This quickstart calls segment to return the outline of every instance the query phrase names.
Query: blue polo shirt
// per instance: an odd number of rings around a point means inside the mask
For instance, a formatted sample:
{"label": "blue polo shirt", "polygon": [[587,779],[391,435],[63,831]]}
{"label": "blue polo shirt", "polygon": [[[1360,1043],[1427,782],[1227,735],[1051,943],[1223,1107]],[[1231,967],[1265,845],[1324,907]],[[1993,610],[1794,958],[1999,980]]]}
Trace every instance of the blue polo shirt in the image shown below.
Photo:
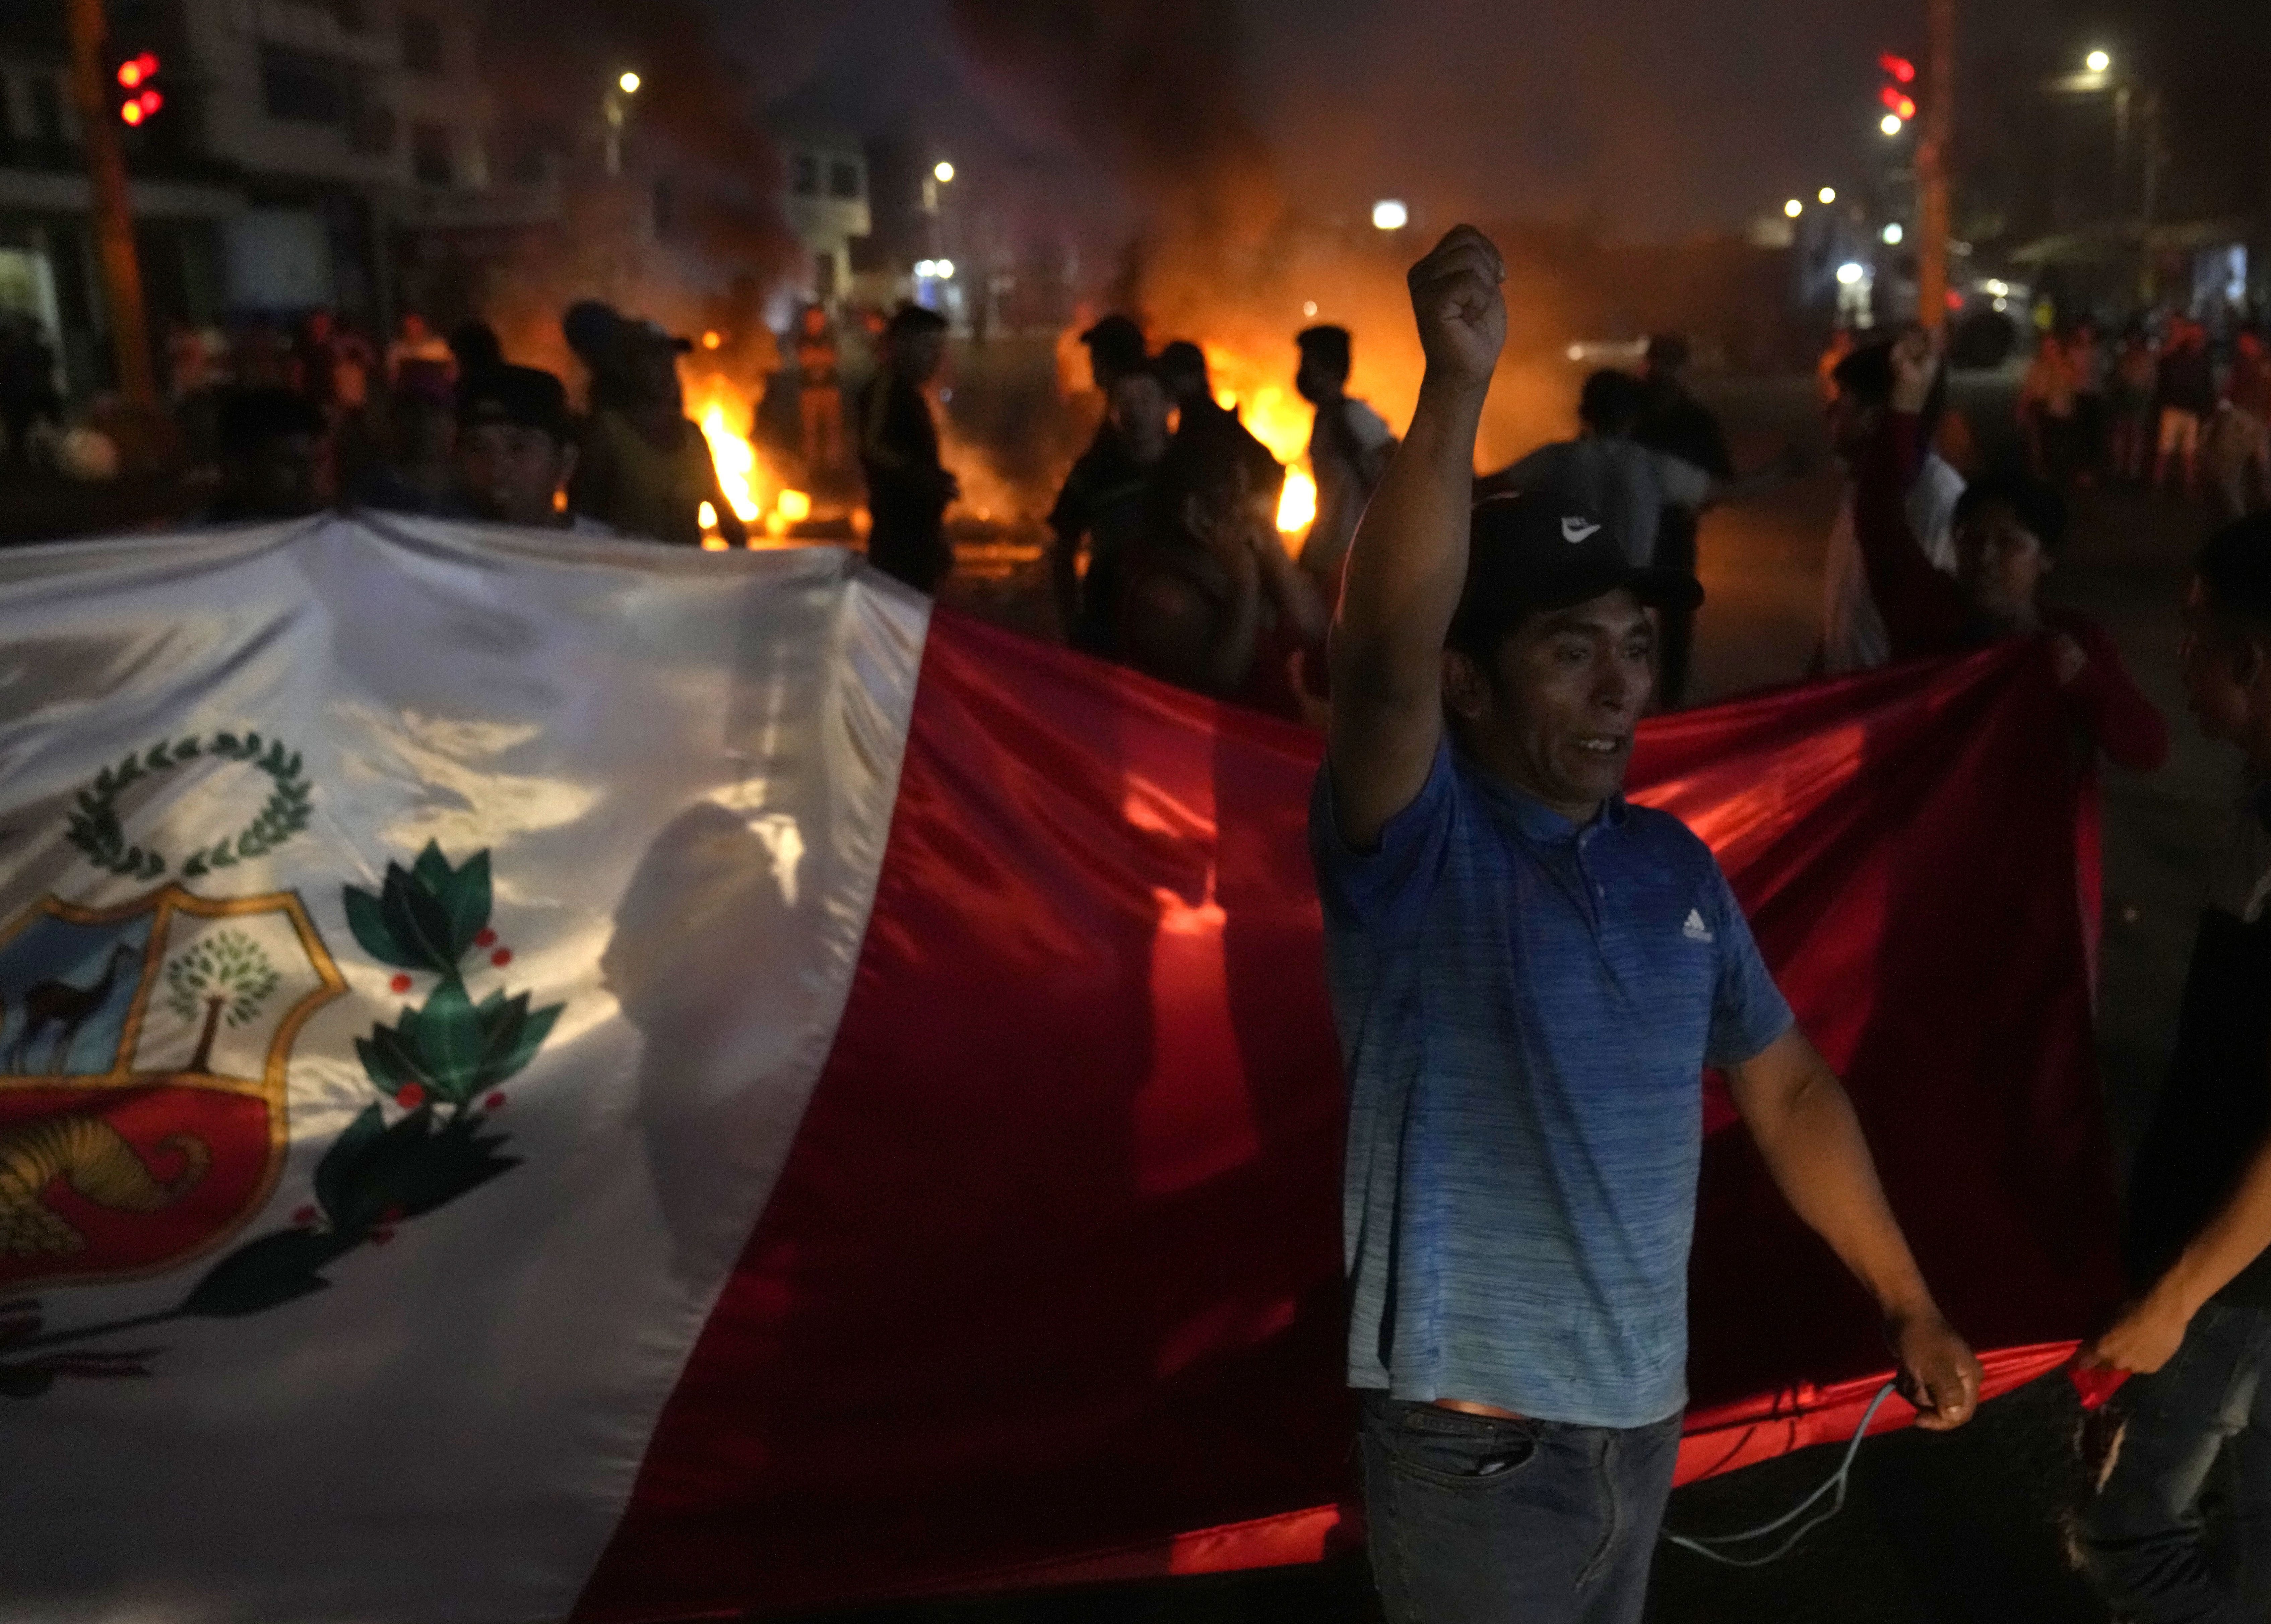
{"label": "blue polo shirt", "polygon": [[1584,828],[1489,778],[1444,744],[1417,800],[1389,822],[1374,852],[1353,853],[1337,831],[1327,764],[1315,786],[1310,829],[1325,926],[1329,984],[1351,1095],[1344,1200],[1346,1263],[1352,1284],[1350,1382],[1409,1400],[1476,1400],[1545,1420],[1623,1428],[1663,1421],[1686,1404],[1686,1277],[1701,1141],[1701,1071],[1756,1056],[1793,1024],[1710,850],[1673,816],[1613,800]]}

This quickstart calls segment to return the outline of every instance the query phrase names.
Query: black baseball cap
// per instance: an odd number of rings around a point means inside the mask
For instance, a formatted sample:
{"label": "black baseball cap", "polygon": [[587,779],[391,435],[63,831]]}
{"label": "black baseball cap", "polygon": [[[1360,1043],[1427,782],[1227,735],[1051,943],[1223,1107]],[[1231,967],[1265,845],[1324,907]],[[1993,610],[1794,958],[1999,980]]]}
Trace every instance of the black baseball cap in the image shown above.
{"label": "black baseball cap", "polygon": [[1704,600],[1701,584],[1687,571],[1632,564],[1620,538],[1600,518],[1546,492],[1532,491],[1489,498],[1472,509],[1467,576],[1448,639],[1453,647],[1485,659],[1523,617],[1532,613],[1571,607],[1617,589],[1629,590],[1644,606],[1692,611]]}
{"label": "black baseball cap", "polygon": [[540,428],[563,443],[570,437],[570,423],[565,388],[550,371],[509,364],[478,373],[460,386],[458,406],[459,423],[467,428],[485,424],[509,424]]}

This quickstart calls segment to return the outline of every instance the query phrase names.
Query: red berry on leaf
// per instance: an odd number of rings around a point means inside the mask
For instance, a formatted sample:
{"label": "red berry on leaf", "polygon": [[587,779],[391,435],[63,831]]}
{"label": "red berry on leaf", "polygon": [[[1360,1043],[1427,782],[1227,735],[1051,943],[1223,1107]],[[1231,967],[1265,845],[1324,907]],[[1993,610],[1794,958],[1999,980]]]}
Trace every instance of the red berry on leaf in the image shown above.
{"label": "red berry on leaf", "polygon": [[424,1102],[426,1092],[421,1084],[413,1082],[405,1084],[398,1090],[394,1097],[397,1104],[406,1109],[415,1109]]}
{"label": "red berry on leaf", "polygon": [[383,1211],[378,1220],[382,1225],[390,1226],[400,1221],[404,1215],[404,1210],[398,1205],[391,1205]]}
{"label": "red berry on leaf", "polygon": [[292,1221],[295,1226],[309,1226],[314,1223],[318,1215],[318,1210],[315,1205],[310,1204],[302,1206],[294,1212]]}
{"label": "red berry on leaf", "polygon": [[503,1091],[493,1091],[487,1096],[484,1102],[485,1108],[491,1113],[500,1110],[507,1104],[507,1097]]}
{"label": "red berry on leaf", "polygon": [[491,955],[491,962],[495,967],[503,968],[510,963],[513,956],[510,949],[500,949]]}
{"label": "red berry on leaf", "polygon": [[476,946],[484,949],[493,946],[498,938],[495,929],[485,927],[477,934],[474,942]]}
{"label": "red berry on leaf", "polygon": [[412,979],[407,973],[398,973],[391,979],[390,985],[391,991],[398,995],[407,994],[411,989],[413,983]]}

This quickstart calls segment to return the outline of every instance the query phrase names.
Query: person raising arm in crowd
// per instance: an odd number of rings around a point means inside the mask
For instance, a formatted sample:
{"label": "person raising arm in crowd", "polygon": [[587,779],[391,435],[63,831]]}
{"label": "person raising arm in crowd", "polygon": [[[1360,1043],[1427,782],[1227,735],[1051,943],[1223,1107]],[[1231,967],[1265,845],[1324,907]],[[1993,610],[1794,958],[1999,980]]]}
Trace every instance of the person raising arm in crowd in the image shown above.
{"label": "person raising arm in crowd", "polygon": [[1688,1256],[1701,1145],[1701,1072],[1718,1065],[1779,1188],[1866,1288],[1884,1315],[1905,1390],[1932,1429],[1962,1425],[1977,1404],[1979,1363],[1940,1312],[1889,1209],[1850,1099],[1791,1017],[1709,849],[1672,816],[1627,803],[1620,790],[1651,679],[1651,606],[1701,601],[1694,577],[1634,562],[1602,522],[1543,491],[1471,503],[1475,436],[1506,327],[1501,257],[1481,234],[1459,227],[1410,273],[1426,368],[1411,425],[1356,532],[1332,636],[1330,732],[1310,815],[1332,998],[1351,1092],[1344,1195],[1351,1383],[1366,1393],[1361,1445],[1374,1565],[1391,1621],[1629,1624],[1637,1620],[1682,1429]]}
{"label": "person raising arm in crowd", "polygon": [[1954,523],[1958,571],[1949,576],[1928,561],[1910,526],[1908,495],[1925,453],[1923,410],[1934,388],[1941,356],[1936,336],[1917,331],[1894,345],[1892,409],[1880,419],[1856,470],[1854,519],[1871,595],[1880,609],[1894,659],[1957,652],[2011,637],[2036,640],[2081,734],[2119,765],[2135,771],[2154,771],[2166,758],[2169,742],[2163,718],[2130,678],[2110,634],[2084,615],[2041,604],[2038,588],[2065,545],[2066,506],[2056,489],[2015,469],[1994,472],[1968,488],[1957,501]]}

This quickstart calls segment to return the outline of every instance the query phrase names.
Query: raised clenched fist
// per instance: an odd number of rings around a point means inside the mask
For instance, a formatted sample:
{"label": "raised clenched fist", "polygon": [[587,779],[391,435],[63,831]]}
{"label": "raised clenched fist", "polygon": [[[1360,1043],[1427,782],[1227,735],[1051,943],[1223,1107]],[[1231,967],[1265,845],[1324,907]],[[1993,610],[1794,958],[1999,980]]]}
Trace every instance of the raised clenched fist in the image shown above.
{"label": "raised clenched fist", "polygon": [[1409,273],[1408,280],[1420,339],[1430,372],[1454,381],[1486,385],[1506,339],[1507,315],[1501,290],[1506,275],[1503,259],[1490,241],[1471,226],[1455,227]]}

